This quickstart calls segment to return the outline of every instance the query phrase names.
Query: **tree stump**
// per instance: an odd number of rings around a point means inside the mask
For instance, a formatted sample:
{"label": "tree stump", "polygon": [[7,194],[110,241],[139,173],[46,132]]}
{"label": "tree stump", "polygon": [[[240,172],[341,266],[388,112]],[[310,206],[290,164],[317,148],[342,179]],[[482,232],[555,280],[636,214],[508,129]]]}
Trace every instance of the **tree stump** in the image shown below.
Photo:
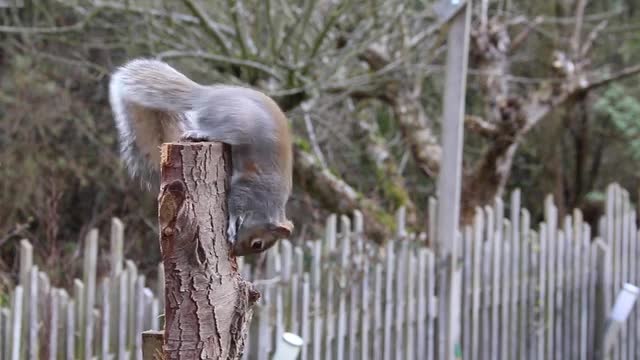
{"label": "tree stump", "polygon": [[161,185],[159,199],[159,224],[161,249],[165,272],[165,310],[164,353],[165,359],[238,359],[242,356],[252,314],[251,308],[261,295],[239,275],[235,257],[231,255],[226,233],[228,218],[227,201],[226,197],[231,169],[230,146],[219,143],[189,143],[169,143],[163,145],[161,161]]}

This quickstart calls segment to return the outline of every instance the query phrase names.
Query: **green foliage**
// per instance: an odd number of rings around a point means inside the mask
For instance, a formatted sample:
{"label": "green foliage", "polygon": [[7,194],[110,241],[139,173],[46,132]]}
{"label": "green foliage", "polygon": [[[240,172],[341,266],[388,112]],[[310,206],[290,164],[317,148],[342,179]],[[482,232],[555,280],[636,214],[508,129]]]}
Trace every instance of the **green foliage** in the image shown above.
{"label": "green foliage", "polygon": [[634,97],[628,95],[628,89],[618,84],[615,84],[608,87],[601,97],[594,103],[594,109],[601,115],[607,118],[611,123],[616,131],[625,138],[630,153],[634,159],[640,160],[640,102]]}

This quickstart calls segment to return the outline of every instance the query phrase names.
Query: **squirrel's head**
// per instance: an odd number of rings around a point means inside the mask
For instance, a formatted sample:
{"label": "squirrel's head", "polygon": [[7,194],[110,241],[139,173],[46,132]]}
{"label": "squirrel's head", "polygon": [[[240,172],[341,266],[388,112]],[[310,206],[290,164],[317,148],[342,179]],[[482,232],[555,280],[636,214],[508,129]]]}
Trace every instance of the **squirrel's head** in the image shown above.
{"label": "squirrel's head", "polygon": [[278,240],[284,239],[290,237],[294,227],[291,221],[284,218],[281,220],[266,220],[261,217],[254,214],[250,214],[245,217],[238,220],[237,229],[237,238],[233,246],[233,254],[236,256],[243,256],[262,252],[270,248],[277,243]]}

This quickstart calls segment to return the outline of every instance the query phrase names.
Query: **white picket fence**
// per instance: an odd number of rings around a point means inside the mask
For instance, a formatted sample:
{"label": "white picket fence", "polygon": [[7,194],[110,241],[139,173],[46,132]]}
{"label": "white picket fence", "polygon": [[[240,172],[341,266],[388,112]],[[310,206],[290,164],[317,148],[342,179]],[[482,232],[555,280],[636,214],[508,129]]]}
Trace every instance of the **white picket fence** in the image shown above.
{"label": "white picket fence", "polygon": [[[520,207],[520,192],[514,191],[506,208],[501,199],[477,212],[473,226],[462,230],[459,239],[462,286],[460,316],[461,341],[458,352],[465,359],[595,359],[597,346],[601,343],[606,317],[618,292],[626,282],[637,284],[640,279],[640,266],[636,265],[640,250],[635,211],[630,204],[628,193],[615,184],[607,189],[606,215],[600,221],[598,235],[594,236],[578,210],[563,219],[558,219],[557,210],[549,196],[545,201],[545,221],[532,229],[529,213]],[[381,247],[364,240],[362,218],[357,212],[352,216],[328,217],[325,238],[295,246],[286,240],[268,252],[261,263],[241,265],[242,273],[254,282],[263,295],[255,309],[245,359],[269,360],[277,339],[284,331],[297,333],[306,341],[299,359],[327,360],[356,359],[440,359],[445,336],[437,319],[447,319],[438,301],[439,289],[449,284],[436,284],[436,268],[440,262],[431,250],[423,246],[426,235],[405,232],[404,216],[401,210],[397,216],[396,237]],[[13,291],[11,308],[0,309],[0,354],[3,359],[141,359],[139,333],[147,329],[159,329],[163,294],[148,288],[133,263],[122,259],[122,225],[117,219],[111,224],[111,273],[96,286],[97,231],[90,232],[85,243],[84,279],[76,280],[72,297],[64,290],[52,287],[46,277],[32,263],[31,247],[27,241],[20,242],[20,285]],[[617,337],[613,359],[635,359],[640,352],[640,311],[635,309]],[[436,218],[429,218],[429,236],[435,233]],[[435,210],[435,199],[429,206]]]}

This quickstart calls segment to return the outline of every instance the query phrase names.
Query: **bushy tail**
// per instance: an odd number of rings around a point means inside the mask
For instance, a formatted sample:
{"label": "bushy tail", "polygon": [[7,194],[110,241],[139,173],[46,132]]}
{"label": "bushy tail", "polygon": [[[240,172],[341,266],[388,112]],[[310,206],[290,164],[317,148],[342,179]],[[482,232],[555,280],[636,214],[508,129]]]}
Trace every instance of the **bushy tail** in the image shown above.
{"label": "bushy tail", "polygon": [[195,101],[203,87],[188,78],[167,64],[158,60],[136,59],[119,68],[112,74],[109,86],[110,102],[119,136],[121,153],[131,174],[140,177],[148,185],[157,184],[160,159],[160,144],[178,140],[184,130],[186,113],[193,110]]}

